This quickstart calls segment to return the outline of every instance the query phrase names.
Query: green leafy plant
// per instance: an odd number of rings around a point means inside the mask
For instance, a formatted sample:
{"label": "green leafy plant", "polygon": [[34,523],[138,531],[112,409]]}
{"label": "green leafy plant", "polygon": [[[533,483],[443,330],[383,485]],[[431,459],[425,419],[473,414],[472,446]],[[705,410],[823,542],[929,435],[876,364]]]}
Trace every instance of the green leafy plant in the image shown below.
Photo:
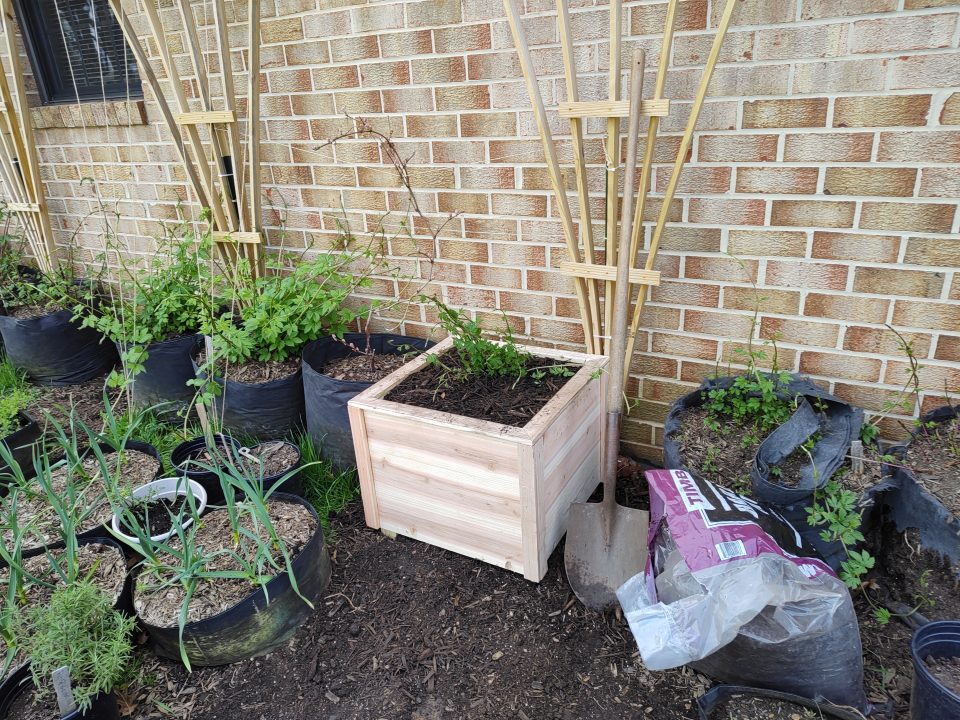
{"label": "green leafy plant", "polygon": [[209,230],[195,231],[188,223],[180,223],[168,231],[165,237],[157,241],[157,251],[145,267],[131,267],[125,253],[116,252],[121,266],[119,285],[110,287],[109,297],[95,307],[79,305],[73,307],[83,326],[94,328],[119,345],[125,374],[115,373],[110,378],[112,386],[121,386],[143,371],[150,344],[179,336],[198,332],[204,320],[212,315],[218,302],[216,298],[216,270],[212,255],[213,240]]}
{"label": "green leafy plant", "polygon": [[510,325],[506,321],[497,341],[485,338],[478,322],[469,319],[463,311],[451,308],[437,298],[421,298],[437,307],[441,326],[453,339],[453,348],[457,353],[459,362],[455,365],[446,364],[439,356],[432,354],[427,356],[430,363],[443,368],[440,384],[447,384],[452,381],[465,381],[479,376],[513,378],[516,382],[528,376],[538,383],[548,376],[570,377],[573,373],[571,364],[532,364],[533,356],[516,344]]}
{"label": "green leafy plant", "polygon": [[827,542],[841,542],[848,559],[841,563],[840,577],[852,590],[861,587],[863,577],[875,564],[875,560],[868,551],[854,549],[866,539],[860,529],[861,523],[861,515],[857,504],[858,498],[856,493],[843,487],[837,479],[831,479],[824,487],[816,490],[812,506],[807,508],[808,522],[812,527],[825,526],[820,537]]}
{"label": "green leafy plant", "polygon": [[[912,340],[908,338],[890,324],[885,325],[895,335],[898,350],[904,355],[907,361],[906,376],[905,382],[898,394],[894,398],[885,400],[882,406],[881,412],[873,416],[869,422],[861,424],[860,437],[864,443],[869,444],[873,443],[880,433],[879,423],[886,417],[894,413],[905,413],[913,416],[921,405],[921,389],[919,373],[924,366],[919,362]],[[916,424],[921,424],[917,419]]]}
{"label": "green leafy plant", "polygon": [[56,589],[48,603],[24,609],[15,617],[12,626],[15,643],[28,654],[37,697],[49,695],[49,679],[54,670],[64,666],[69,668],[75,701],[82,712],[88,710],[97,694],[111,691],[125,676],[134,650],[130,637],[136,623],[136,618],[127,618],[113,608],[113,601],[101,590],[86,580]]}
{"label": "green leafy plant", "polygon": [[0,440],[19,429],[20,425],[18,413],[28,407],[37,396],[37,390],[26,381],[24,373],[16,369],[6,358],[0,364]]}

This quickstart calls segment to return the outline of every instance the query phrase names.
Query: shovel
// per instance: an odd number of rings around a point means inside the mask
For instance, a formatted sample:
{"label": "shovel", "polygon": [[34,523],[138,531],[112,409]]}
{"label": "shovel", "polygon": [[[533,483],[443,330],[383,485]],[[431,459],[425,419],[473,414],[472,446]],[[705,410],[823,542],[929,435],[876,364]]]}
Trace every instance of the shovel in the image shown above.
{"label": "shovel", "polygon": [[610,329],[610,361],[608,371],[607,412],[602,470],[603,498],[602,503],[574,503],[570,506],[565,553],[565,564],[568,580],[574,592],[584,605],[596,610],[605,610],[617,602],[615,590],[628,579],[644,569],[647,559],[646,540],[649,518],[647,512],[618,505],[615,500],[616,478],[621,421],[621,414],[630,291],[629,272],[633,259],[630,252],[633,217],[634,190],[644,62],[644,53],[638,50],[633,54],[629,100],[628,138],[621,225],[621,237],[618,248],[613,320]]}

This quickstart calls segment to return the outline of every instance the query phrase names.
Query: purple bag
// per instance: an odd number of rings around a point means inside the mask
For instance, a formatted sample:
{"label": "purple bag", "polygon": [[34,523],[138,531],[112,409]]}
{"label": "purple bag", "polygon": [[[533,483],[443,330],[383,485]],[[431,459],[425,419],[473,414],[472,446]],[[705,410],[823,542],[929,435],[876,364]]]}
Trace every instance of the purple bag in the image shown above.
{"label": "purple bag", "polygon": [[773,507],[696,478],[682,470],[655,470],[645,473],[650,488],[651,522],[648,540],[649,555],[646,570],[630,579],[616,592],[646,666],[655,671],[687,664],[724,682],[777,689],[810,698],[823,697],[835,703],[865,708],[861,644],[854,606],[846,587],[805,541],[799,531]]}

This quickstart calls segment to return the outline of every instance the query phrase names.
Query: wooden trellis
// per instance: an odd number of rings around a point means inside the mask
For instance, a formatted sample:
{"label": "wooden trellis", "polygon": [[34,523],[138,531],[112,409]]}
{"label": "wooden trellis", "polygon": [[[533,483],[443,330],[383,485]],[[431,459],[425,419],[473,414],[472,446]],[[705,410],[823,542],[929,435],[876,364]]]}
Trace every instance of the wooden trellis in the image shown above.
{"label": "wooden trellis", "polygon": [[46,203],[44,187],[40,176],[38,155],[34,138],[30,109],[27,102],[19,51],[15,41],[14,14],[11,0],[0,0],[0,17],[4,38],[4,48],[8,57],[14,93],[12,93],[5,72],[0,72],[0,174],[11,198],[6,205],[7,211],[19,217],[30,249],[41,270],[50,271],[56,262],[55,243]]}
{"label": "wooden trellis", "polygon": [[[540,135],[570,259],[560,264],[560,270],[573,277],[580,308],[587,351],[609,353],[611,348],[612,302],[606,302],[601,314],[600,283],[604,286],[603,298],[614,298],[618,239],[617,224],[618,192],[617,188],[620,159],[620,119],[627,116],[627,101],[620,99],[620,58],[622,42],[622,0],[610,0],[610,15],[608,101],[583,102],[579,100],[574,53],[567,0],[557,0],[558,27],[564,63],[567,100],[558,106],[558,114],[570,121],[583,254],[578,241],[555,145],[528,46],[522,32],[516,0],[503,0]],[[654,227],[644,267],[630,269],[629,282],[637,290],[627,342],[625,370],[628,374],[641,315],[649,288],[659,284],[661,274],[653,269],[660,242],[707,91],[737,0],[726,0],[717,30],[691,110]],[[652,165],[660,118],[669,114],[671,102],[663,96],[679,0],[668,0],[660,54],[653,96],[641,104],[641,112],[649,121],[631,237],[631,264],[635,264],[641,245],[643,218],[651,188]],[[595,249],[583,146],[583,120],[590,117],[607,118],[607,132],[605,140],[606,161],[605,264],[595,264]]]}
{"label": "wooden trellis", "polygon": [[[213,236],[224,256],[231,259],[245,258],[255,274],[263,271],[263,245],[259,136],[260,34],[259,0],[248,0],[248,35],[247,138],[242,139],[236,111],[236,98],[224,0],[211,0],[216,40],[216,54],[220,68],[222,95],[218,104],[212,96],[204,52],[199,38],[193,0],[175,0],[182,23],[181,29],[199,90],[200,111],[191,109],[160,18],[156,0],[142,0],[146,18],[174,99],[176,114],[165,98],[162,88],[148,61],[147,54],[119,0],[108,0],[132,49],[144,78],[153,91],[168,129],[174,139],[192,189],[201,205],[210,209],[214,229]],[[205,138],[200,131],[200,126],[206,127]]]}

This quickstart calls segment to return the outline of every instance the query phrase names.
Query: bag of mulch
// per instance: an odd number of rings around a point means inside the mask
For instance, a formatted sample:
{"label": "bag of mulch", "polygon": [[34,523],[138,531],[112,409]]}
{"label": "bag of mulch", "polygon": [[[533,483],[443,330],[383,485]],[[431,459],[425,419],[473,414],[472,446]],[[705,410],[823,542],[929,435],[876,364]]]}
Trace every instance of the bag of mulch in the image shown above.
{"label": "bag of mulch", "polygon": [[619,587],[617,594],[645,664],[653,671],[688,665],[723,682],[783,690],[810,698],[823,697],[837,704],[866,708],[860,636],[853,603],[845,585],[804,540],[798,530],[773,507],[694,477],[684,470],[655,470],[644,473],[649,483],[651,510],[647,568]]}

